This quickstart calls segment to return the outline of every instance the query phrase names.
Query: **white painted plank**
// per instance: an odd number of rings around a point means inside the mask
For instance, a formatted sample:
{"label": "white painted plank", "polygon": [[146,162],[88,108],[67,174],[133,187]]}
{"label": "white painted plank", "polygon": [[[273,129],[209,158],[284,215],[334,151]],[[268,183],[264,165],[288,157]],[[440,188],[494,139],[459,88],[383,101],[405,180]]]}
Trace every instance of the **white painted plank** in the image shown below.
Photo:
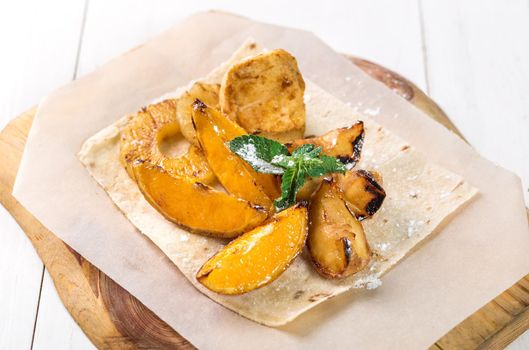
{"label": "white painted plank", "polygon": [[423,1],[422,6],[424,17],[424,30],[426,42],[428,78],[432,97],[438,101],[472,145],[484,156],[513,171],[523,178],[526,203],[529,204],[529,122],[529,2],[525,0],[498,1],[492,0],[479,0],[465,1],[451,0],[449,1]]}
{"label": "white painted plank", "polygon": [[30,349],[35,318],[37,309],[43,266],[31,244],[17,224],[9,215],[4,207],[0,205],[0,250],[0,349]]}
{"label": "white painted plank", "polygon": [[[37,103],[39,99],[57,87],[71,81],[75,76],[77,59],[85,10],[87,4],[85,0],[78,0],[74,1],[62,1],[43,5],[48,8],[46,12],[41,13],[43,20],[52,24],[41,23],[44,38],[37,38],[44,42],[52,40],[54,45],[50,47],[41,43],[26,50],[37,57],[44,51],[45,60],[35,61],[30,61],[29,66],[24,66],[18,70],[26,74],[24,89],[16,93],[25,94],[24,98],[31,105]],[[34,349],[94,349],[93,345],[72,318],[61,302],[49,274],[46,271],[43,282],[38,315],[37,319],[32,321],[35,325],[33,345]],[[39,78],[36,82],[30,78],[28,71]],[[29,7],[37,5],[39,1],[30,1]],[[23,106],[22,110],[27,107]]]}
{"label": "white painted plank", "polygon": [[53,90],[71,80],[75,65],[81,21],[84,9],[84,0],[66,1],[48,1],[18,0],[0,2],[0,42],[2,46],[2,53],[0,57],[0,130],[12,118],[38,103],[40,99]]}
{"label": "white painted plank", "polygon": [[77,325],[63,305],[59,297],[51,279],[51,278],[46,270],[44,278],[41,299],[43,301],[40,305],[34,342],[33,347],[34,350],[49,350],[47,349],[62,350],[70,349],[79,350],[90,350],[95,349],[95,347]]}
{"label": "white painted plank", "polygon": [[157,0],[153,1],[129,0],[108,1],[100,0],[91,0],[89,9],[79,66],[79,74],[85,74],[115,56],[146,41],[194,12],[211,9],[216,9],[233,12],[258,20],[312,31],[338,51],[350,53],[373,60],[399,72],[424,88],[424,81],[419,18],[416,0],[406,0],[397,2],[390,0],[366,1],[335,1],[328,5],[319,1],[286,1],[280,0],[258,1],[185,1]]}
{"label": "white painted plank", "polygon": [[[2,45],[2,54],[0,60],[0,127],[4,127],[8,120],[37,103],[46,93],[70,80],[74,71],[76,52],[79,36],[79,25],[83,12],[83,0],[57,3],[30,1],[21,1],[0,3],[0,41]],[[31,344],[41,285],[43,267],[31,244],[22,231],[4,209],[0,207],[0,235],[2,244],[0,248],[0,312],[2,318],[0,325],[0,349],[29,349]]]}

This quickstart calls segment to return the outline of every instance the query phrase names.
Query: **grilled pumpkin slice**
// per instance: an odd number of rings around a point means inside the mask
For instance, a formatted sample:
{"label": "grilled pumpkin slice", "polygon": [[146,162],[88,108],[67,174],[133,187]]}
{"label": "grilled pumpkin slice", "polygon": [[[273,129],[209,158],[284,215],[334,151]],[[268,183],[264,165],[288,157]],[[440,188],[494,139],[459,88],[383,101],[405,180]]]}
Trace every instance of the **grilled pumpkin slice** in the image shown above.
{"label": "grilled pumpkin slice", "polygon": [[176,108],[177,100],[169,99],[145,107],[132,116],[128,124],[121,133],[120,146],[120,160],[130,177],[134,180],[133,165],[136,160],[146,160],[151,163],[159,166],[172,175],[177,176],[192,177],[203,183],[209,184],[215,182],[215,176],[211,170],[203,153],[199,147],[191,145],[183,155],[176,157],[169,157],[161,151],[161,145],[165,138],[179,136],[181,131],[180,126],[176,118]]}
{"label": "grilled pumpkin slice", "polygon": [[301,252],[307,236],[308,226],[307,207],[306,202],[301,202],[296,205],[277,214],[266,224],[244,234],[231,242],[205,263],[198,272],[196,276],[197,280],[207,288],[221,294],[242,294],[261,287],[273,281],[284,272],[297,255]]}
{"label": "grilled pumpkin slice", "polygon": [[348,209],[340,191],[332,179],[324,179],[312,198],[310,209],[310,225],[307,246],[315,267],[320,274],[328,278],[342,278],[363,270],[368,264],[371,258],[371,253],[362,225]]}
{"label": "grilled pumpkin slice", "polygon": [[[203,149],[209,164],[219,181],[227,191],[236,196],[271,210],[272,208],[272,201],[257,180],[256,172],[247,165],[247,163],[230,150],[227,144],[236,128],[224,125],[218,121],[222,118],[219,112],[207,106],[198,99],[193,106],[193,121],[198,140]],[[222,130],[232,130],[232,134]],[[229,124],[225,120],[225,124]]]}
{"label": "grilled pumpkin slice", "polygon": [[255,227],[263,222],[268,216],[266,210],[247,201],[217,190],[192,178],[173,176],[164,171],[161,167],[144,162],[137,161],[132,169],[140,190],[151,205],[169,220],[192,231],[210,236],[222,238],[232,238]]}
{"label": "grilled pumpkin slice", "polygon": [[[243,128],[220,112],[210,107],[205,103],[209,107],[209,111],[208,115],[213,123],[226,139],[230,141],[239,136],[247,134],[247,133]],[[270,199],[274,199],[280,197],[281,194],[278,179],[275,175],[260,173],[254,170],[247,162],[243,162],[249,173],[256,179],[258,184],[262,187],[263,190]]]}

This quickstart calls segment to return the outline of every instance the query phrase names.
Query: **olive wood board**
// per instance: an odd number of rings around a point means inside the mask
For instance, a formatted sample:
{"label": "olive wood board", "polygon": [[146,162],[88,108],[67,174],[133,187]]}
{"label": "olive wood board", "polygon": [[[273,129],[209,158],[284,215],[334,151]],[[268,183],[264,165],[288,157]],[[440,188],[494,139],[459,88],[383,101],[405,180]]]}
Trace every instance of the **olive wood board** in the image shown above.
{"label": "olive wood board", "polygon": [[[47,229],[12,196],[12,189],[25,144],[36,110],[33,108],[11,121],[0,134],[0,161],[3,165],[0,171],[0,201],[16,220],[31,241],[49,273],[63,303],[73,318],[96,347],[100,349],[194,349],[193,345],[166,324],[134,297],[77,253]],[[429,348],[433,349],[502,349],[529,328],[529,274],[459,324]],[[369,75],[378,80],[456,134],[463,137],[438,105],[412,83],[401,76],[372,62],[348,56],[351,61]]]}

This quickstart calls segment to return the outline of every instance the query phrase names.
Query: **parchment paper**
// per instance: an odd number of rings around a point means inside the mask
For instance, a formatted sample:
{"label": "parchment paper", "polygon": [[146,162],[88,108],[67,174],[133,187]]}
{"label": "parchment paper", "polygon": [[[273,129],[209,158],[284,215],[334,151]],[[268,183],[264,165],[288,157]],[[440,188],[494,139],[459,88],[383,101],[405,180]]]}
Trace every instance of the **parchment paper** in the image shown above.
{"label": "parchment paper", "polygon": [[[266,349],[289,348],[396,348],[425,348],[473,312],[529,272],[529,234],[520,181],[516,176],[482,158],[461,140],[376,81],[367,76],[308,32],[262,24],[231,15],[211,12],[194,15],[145,45],[112,61],[90,74],[56,91],[41,103],[31,131],[14,189],[14,196],[47,227],[77,251],[130,292],[197,347],[211,349],[261,348]],[[85,139],[125,114],[132,112],[157,97],[205,74],[227,58],[248,37],[252,37],[270,48],[283,47],[295,55],[305,76],[361,112],[369,115],[411,143],[437,163],[461,175],[480,190],[480,195],[441,232],[385,276],[383,286],[374,291],[354,295],[349,293],[322,304],[286,326],[278,329],[268,328],[249,321],[221,307],[195,290],[161,251],[135,230],[77,160],[76,155]]]}

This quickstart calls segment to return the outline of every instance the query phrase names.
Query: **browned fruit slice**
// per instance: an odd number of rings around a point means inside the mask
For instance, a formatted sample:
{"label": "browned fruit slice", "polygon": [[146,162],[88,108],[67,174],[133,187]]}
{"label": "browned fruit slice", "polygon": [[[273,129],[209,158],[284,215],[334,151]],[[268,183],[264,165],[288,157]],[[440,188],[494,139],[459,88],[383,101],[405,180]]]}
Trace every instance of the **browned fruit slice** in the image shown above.
{"label": "browned fruit slice", "polygon": [[370,261],[371,253],[362,225],[347,208],[340,191],[332,180],[325,179],[311,200],[309,233],[307,244],[313,263],[319,273],[328,278],[342,278],[353,274],[365,268]]}
{"label": "browned fruit slice", "polygon": [[304,95],[305,85],[295,58],[283,49],[277,49],[242,61],[233,65],[226,73],[221,84],[220,101],[221,110],[250,133],[256,133],[266,137],[277,139],[282,142],[302,137],[305,129],[305,114]]}
{"label": "browned fruit slice", "polygon": [[272,202],[258,183],[254,175],[255,171],[249,169],[245,161],[240,158],[230,150],[227,144],[228,140],[220,127],[215,122],[211,115],[218,113],[198,100],[194,103],[193,116],[193,122],[199,142],[203,149],[209,164],[219,181],[227,191],[238,197],[262,206],[268,209],[272,209]]}
{"label": "browned fruit slice", "polygon": [[[355,166],[358,161],[359,161],[363,144],[364,132],[363,122],[359,121],[351,126],[332,130],[321,136],[299,139],[286,144],[290,152],[305,144],[312,144],[316,146],[321,146],[324,154],[336,157],[346,164],[348,164],[349,169]],[[323,178],[315,178],[307,180],[303,187],[298,191],[297,200],[308,200],[319,185]],[[336,178],[343,176],[336,174]]]}
{"label": "browned fruit slice", "polygon": [[208,184],[213,183],[215,178],[202,151],[198,147],[191,145],[186,153],[177,157],[168,157],[159,149],[163,140],[180,134],[180,128],[176,118],[176,100],[170,99],[150,105],[142,109],[132,116],[128,124],[121,132],[120,153],[120,160],[130,176],[134,179],[133,165],[136,160],[146,160],[161,167],[171,175],[192,177],[201,182]]}
{"label": "browned fruit slice", "polygon": [[[213,122],[222,133],[226,139],[230,141],[239,136],[247,134],[245,130],[240,126],[215,109],[209,108],[209,116]],[[278,179],[273,175],[256,172],[248,163],[243,162],[250,173],[257,181],[257,182],[270,199],[277,199],[281,194]],[[205,103],[208,107],[207,103]]]}
{"label": "browned fruit slice", "polygon": [[206,262],[198,272],[196,277],[199,282],[212,291],[222,294],[242,294],[261,287],[273,281],[285,271],[290,264],[303,248],[307,234],[307,213],[306,202],[302,202],[277,214],[266,224],[244,234],[231,242]]}
{"label": "browned fruit slice", "polygon": [[192,231],[220,238],[232,238],[259,225],[267,218],[267,212],[263,208],[252,204],[244,200],[217,190],[209,186],[185,177],[176,177],[170,175],[158,166],[137,161],[133,168],[135,178],[141,191],[148,202],[169,220]]}
{"label": "browned fruit slice", "polygon": [[364,126],[362,121],[358,121],[358,122],[349,127],[340,128],[332,130],[321,136],[299,139],[287,144],[290,152],[304,144],[313,144],[317,146],[321,146],[324,154],[336,157],[346,164],[352,167],[359,161],[363,144],[364,136]]}
{"label": "browned fruit slice", "polygon": [[372,173],[365,170],[358,170],[356,171],[350,171],[343,175],[336,176],[336,180],[339,188],[343,191],[345,199],[349,208],[353,211],[357,218],[361,220],[373,216],[381,206],[385,198],[386,194],[381,185],[376,181],[377,176],[381,182],[381,175],[375,172]]}

